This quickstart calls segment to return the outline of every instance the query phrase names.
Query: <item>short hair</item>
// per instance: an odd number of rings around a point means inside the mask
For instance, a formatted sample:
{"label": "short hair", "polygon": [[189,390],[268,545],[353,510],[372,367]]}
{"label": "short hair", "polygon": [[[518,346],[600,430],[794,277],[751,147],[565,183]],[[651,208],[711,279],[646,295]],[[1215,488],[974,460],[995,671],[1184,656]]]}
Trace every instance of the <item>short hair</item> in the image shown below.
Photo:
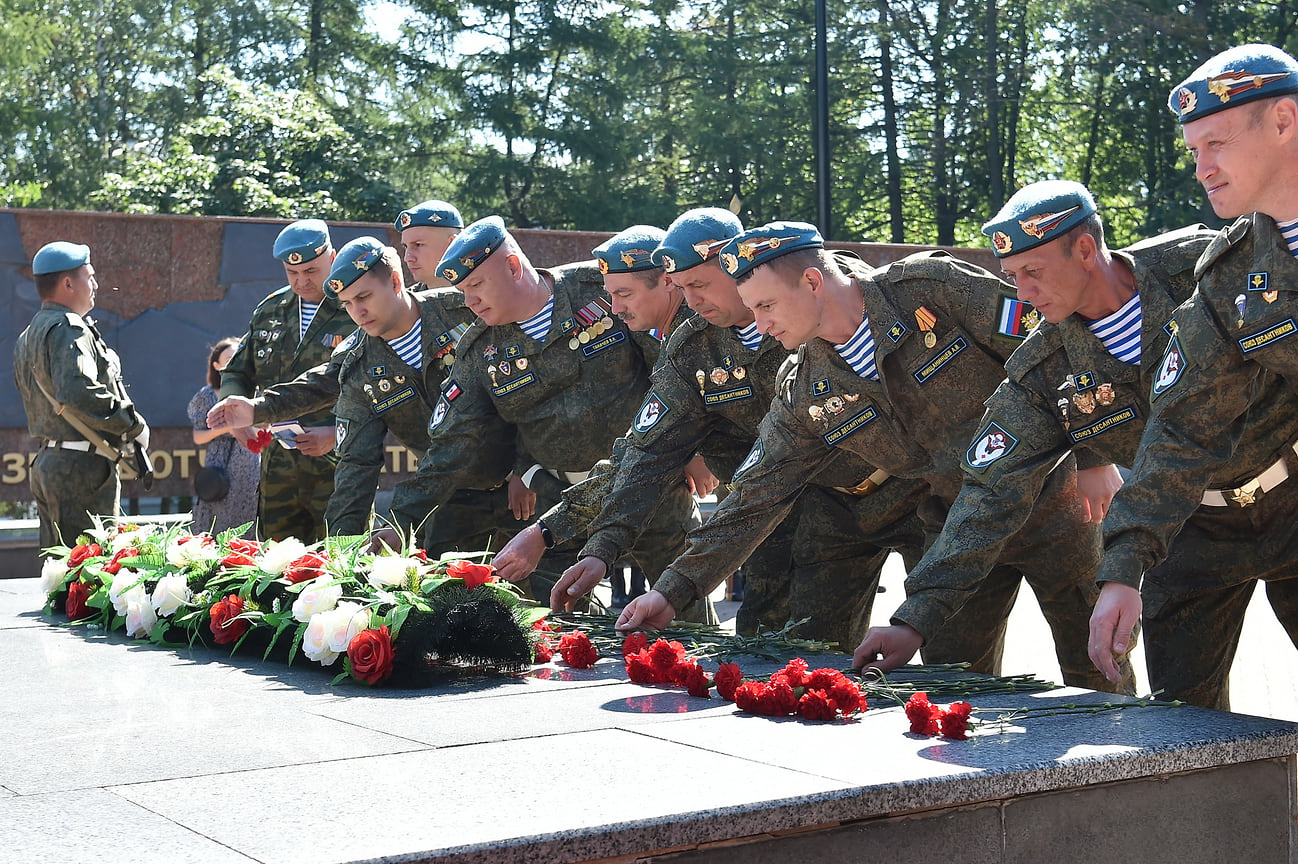
{"label": "short hair", "polygon": [[222,353],[229,347],[237,348],[241,340],[237,337],[227,337],[214,344],[211,348],[207,365],[206,379],[208,385],[215,389],[219,387],[221,373],[215,369],[215,364]]}
{"label": "short hair", "polygon": [[757,265],[736,280],[736,285],[741,285],[760,269],[764,267],[773,269],[778,276],[788,279],[796,279],[809,268],[828,270],[834,266],[829,251],[821,247],[809,247],[791,252]]}
{"label": "short hair", "polygon": [[59,272],[39,274],[35,275],[35,283],[38,296],[43,300],[48,300],[54,295],[63,277],[67,275],[70,271],[59,271]]}
{"label": "short hair", "polygon": [[1065,241],[1063,245],[1065,257],[1070,257],[1077,241],[1083,234],[1089,234],[1096,241],[1097,249],[1102,251],[1106,249],[1104,229],[1101,218],[1098,213],[1092,213],[1081,222],[1069,229],[1060,239]]}
{"label": "short hair", "polygon": [[646,287],[651,289],[656,287],[661,279],[665,271],[663,267],[654,267],[650,268],[632,271],[628,271],[628,275],[633,276],[643,283]]}
{"label": "short hair", "polygon": [[384,281],[389,280],[394,272],[401,273],[401,262],[400,257],[395,248],[385,244],[382,249],[380,256],[369,268],[368,273],[377,276]]}
{"label": "short hair", "polygon": [[1255,128],[1261,124],[1265,116],[1275,104],[1282,100],[1287,100],[1294,103],[1298,112],[1298,97],[1293,93],[1285,93],[1257,99],[1245,105],[1249,109],[1248,122],[1248,128]]}

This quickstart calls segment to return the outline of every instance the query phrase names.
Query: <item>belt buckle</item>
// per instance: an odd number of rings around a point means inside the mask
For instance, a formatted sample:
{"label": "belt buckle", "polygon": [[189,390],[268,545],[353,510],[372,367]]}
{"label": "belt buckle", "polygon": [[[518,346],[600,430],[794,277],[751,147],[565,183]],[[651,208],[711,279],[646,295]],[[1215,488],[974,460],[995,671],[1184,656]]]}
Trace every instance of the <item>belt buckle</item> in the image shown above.
{"label": "belt buckle", "polygon": [[1260,478],[1255,478],[1242,486],[1232,490],[1228,493],[1228,497],[1234,502],[1241,507],[1246,507],[1256,503],[1257,495],[1261,486]]}

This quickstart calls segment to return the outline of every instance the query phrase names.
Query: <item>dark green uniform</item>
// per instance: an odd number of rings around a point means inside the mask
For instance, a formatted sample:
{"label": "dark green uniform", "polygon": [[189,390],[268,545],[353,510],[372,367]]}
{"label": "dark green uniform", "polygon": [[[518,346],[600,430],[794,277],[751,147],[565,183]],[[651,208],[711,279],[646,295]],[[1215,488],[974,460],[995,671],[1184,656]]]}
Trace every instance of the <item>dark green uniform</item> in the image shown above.
{"label": "dark green uniform", "polygon": [[[634,334],[610,315],[599,270],[584,262],[541,272],[553,278],[554,304],[550,330],[544,342],[533,340],[516,324],[489,326],[477,321],[462,338],[457,349],[457,361],[434,408],[429,427],[431,447],[412,481],[397,488],[392,502],[393,521],[401,531],[419,524],[466,482],[466,468],[486,453],[515,453],[515,471],[520,476],[529,475],[542,512],[557,502],[564,488],[583,479],[598,461],[609,456],[616,438],[627,429],[648,387],[648,374],[658,341],[647,334]],[[697,523],[697,513],[683,478],[632,552],[646,573],[657,573],[683,548],[685,530]],[[555,547],[550,566],[540,568],[543,578],[559,570],[574,550]],[[715,617],[708,603],[699,617]]]}
{"label": "dark green uniform", "polygon": [[84,436],[56,412],[41,386],[87,427],[99,433],[110,444],[130,442],[146,425],[124,389],[118,355],[105,343],[92,322],[60,304],[45,302],[15,343],[14,376],[24,404],[30,434],[42,442],[29,476],[38,511],[41,547],[75,543],[78,536],[93,525],[90,515],[116,515],[119,509],[120,483],[115,465],[92,450]]}
{"label": "dark green uniform", "polygon": [[1167,326],[1174,335],[1154,372],[1149,391],[1153,409],[1132,471],[1105,520],[1106,552],[1098,578],[1140,588],[1143,570],[1144,629],[1151,685],[1167,696],[1210,707],[1229,708],[1228,677],[1246,608],[1257,580],[1266,580],[1268,599],[1291,638],[1298,642],[1298,483],[1289,476],[1297,472],[1298,412],[1292,390],[1298,369],[1298,266],[1272,220],[1259,214],[1242,218],[1218,235],[1197,264],[1198,291],[1176,310]]}
{"label": "dark green uniform", "polygon": [[[333,350],[356,328],[346,312],[326,298],[320,305],[304,337],[298,339],[301,332],[298,298],[287,285],[268,296],[253,311],[249,330],[221,375],[220,398],[233,395],[254,397],[256,388],[290,380],[320,364],[327,363]],[[325,537],[325,513],[334,484],[334,461],[332,456],[310,457],[275,443],[262,452],[259,497],[259,536],[280,539],[292,536],[309,543]],[[327,409],[296,418],[302,427],[334,426],[334,417]]]}
{"label": "dark green uniform", "polygon": [[[983,403],[1004,377],[1003,362],[1020,340],[1002,333],[999,317],[1013,290],[987,272],[937,252],[912,255],[881,269],[852,268],[869,316],[880,381],[858,375],[825,340],[815,339],[802,347],[761,428],[761,438],[739,476],[738,488],[710,522],[736,529],[771,502],[784,500],[810,479],[823,483],[839,483],[833,456],[847,450],[889,474],[927,483],[931,492],[919,506],[927,531],[935,538],[961,485],[961,463],[983,411]],[[1052,473],[1027,522],[1013,534],[984,585],[956,616],[925,643],[924,660],[931,662],[969,661],[982,672],[999,672],[1004,627],[1021,577],[1033,586],[1055,634],[1057,650],[1067,683],[1104,689],[1106,682],[1092,666],[1087,653],[1087,623],[1097,591],[1092,581],[1100,550],[1098,529],[1083,522],[1071,454]],[[872,530],[882,533],[899,524],[914,488],[891,479],[867,497],[891,495],[897,504],[878,508]],[[703,554],[730,538],[719,529],[707,544],[691,544]],[[662,578],[684,588],[690,571],[675,568]],[[899,521],[889,524],[877,515],[891,513]]]}

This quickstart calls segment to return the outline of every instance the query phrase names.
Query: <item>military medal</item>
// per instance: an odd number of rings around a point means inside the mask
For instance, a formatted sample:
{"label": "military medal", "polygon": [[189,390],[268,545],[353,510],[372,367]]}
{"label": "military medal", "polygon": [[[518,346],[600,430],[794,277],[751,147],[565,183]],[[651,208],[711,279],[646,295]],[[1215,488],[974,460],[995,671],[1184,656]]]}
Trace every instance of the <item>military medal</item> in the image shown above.
{"label": "military medal", "polygon": [[937,339],[935,334],[933,328],[937,321],[937,317],[922,305],[915,313],[915,316],[918,328],[924,333],[924,343],[927,348],[931,349],[935,347]]}
{"label": "military medal", "polygon": [[1103,383],[1096,386],[1095,397],[1099,404],[1106,407],[1111,405],[1115,400],[1115,395],[1112,383]]}
{"label": "military medal", "polygon": [[407,378],[403,375],[395,375],[394,378],[394,382],[398,385],[403,384]]}
{"label": "military medal", "polygon": [[528,360],[524,357],[519,357],[515,362],[516,368],[520,371],[525,371],[528,366]]}
{"label": "military medal", "polygon": [[743,380],[746,376],[746,369],[742,366],[737,366],[732,370],[732,374],[736,380]]}
{"label": "military medal", "polygon": [[581,343],[577,337],[572,337],[569,341],[568,345],[571,350],[575,351],[580,347]]}
{"label": "military medal", "polygon": [[1278,298],[1278,291],[1273,289],[1262,292],[1262,296],[1266,303],[1270,304],[1275,302]]}
{"label": "military medal", "polygon": [[1057,407],[1060,419],[1066,432],[1070,429],[1069,413],[1068,409],[1069,401],[1066,397],[1061,397],[1057,402]]}
{"label": "military medal", "polygon": [[489,361],[493,359],[498,352],[495,345],[487,345],[483,351],[483,358]]}
{"label": "military medal", "polygon": [[726,370],[720,367],[716,367],[711,371],[710,379],[713,383],[719,386],[724,384],[729,380],[729,375]]}
{"label": "military medal", "polygon": [[577,338],[578,338],[579,343],[584,344],[589,343],[592,338],[591,331],[587,329],[580,332]]}
{"label": "military medal", "polygon": [[1239,294],[1235,299],[1235,305],[1238,311],[1239,315],[1237,322],[1237,327],[1242,328],[1244,325],[1244,321],[1246,310],[1246,294]]}
{"label": "military medal", "polygon": [[813,404],[808,409],[809,416],[814,420],[820,422],[827,422],[824,414],[824,410],[818,405]]}
{"label": "military medal", "polygon": [[700,394],[703,394],[707,377],[705,372],[701,369],[696,371],[696,378],[699,388]]}
{"label": "military medal", "polygon": [[1089,392],[1077,392],[1073,394],[1072,399],[1073,405],[1081,412],[1088,415],[1094,412],[1096,405],[1096,400],[1095,395]]}
{"label": "military medal", "polygon": [[854,403],[860,399],[860,394],[844,394],[843,399],[850,403]]}
{"label": "military medal", "polygon": [[390,391],[392,387],[392,383],[387,379],[385,378],[378,381],[378,389],[382,392],[386,393]]}
{"label": "military medal", "polygon": [[499,370],[502,375],[507,376],[511,374],[512,369],[511,365],[509,361],[503,361],[499,366]]}
{"label": "military medal", "polygon": [[614,325],[613,319],[611,317],[606,315],[601,321],[600,323],[602,327],[605,331],[611,330]]}
{"label": "military medal", "polygon": [[844,409],[844,403],[843,399],[837,396],[831,396],[825,403],[825,409],[835,415],[842,413]]}

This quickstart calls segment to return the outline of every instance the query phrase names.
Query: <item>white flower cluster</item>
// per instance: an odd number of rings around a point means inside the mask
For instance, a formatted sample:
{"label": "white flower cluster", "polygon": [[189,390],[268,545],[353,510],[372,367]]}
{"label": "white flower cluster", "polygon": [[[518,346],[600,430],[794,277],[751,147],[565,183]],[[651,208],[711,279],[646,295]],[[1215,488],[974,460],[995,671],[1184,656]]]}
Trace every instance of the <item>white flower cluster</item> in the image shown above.
{"label": "white flower cluster", "polygon": [[278,576],[283,574],[291,563],[306,554],[307,550],[305,545],[298,539],[290,537],[280,541],[270,543],[257,560],[257,567],[267,573]]}

